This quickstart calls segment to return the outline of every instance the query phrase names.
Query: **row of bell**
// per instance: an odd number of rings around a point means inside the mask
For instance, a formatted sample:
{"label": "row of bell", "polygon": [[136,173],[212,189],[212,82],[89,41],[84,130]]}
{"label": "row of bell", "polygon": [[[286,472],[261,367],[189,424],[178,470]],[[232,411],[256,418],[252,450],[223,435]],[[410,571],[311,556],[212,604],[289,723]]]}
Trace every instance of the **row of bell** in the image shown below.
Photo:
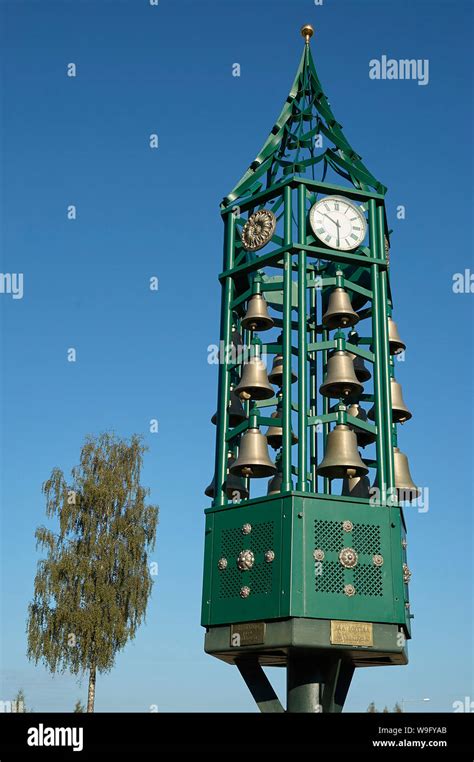
{"label": "row of bell", "polygon": [[[369,469],[359,456],[356,435],[347,425],[339,424],[328,435],[326,451],[322,462],[317,468],[318,475],[331,479],[343,479],[342,494],[354,497],[369,497],[370,484],[367,476]],[[229,499],[235,498],[242,499],[248,498],[249,494],[242,477],[259,478],[273,476],[268,487],[268,495],[279,493],[282,482],[282,474],[269,457],[266,437],[256,428],[247,431],[242,440],[237,460],[229,453],[226,483],[226,493]],[[416,499],[420,493],[411,476],[407,456],[395,447],[394,451],[394,467],[395,487],[398,493],[399,499],[408,500]],[[215,495],[215,478],[204,493],[212,499]]]}
{"label": "row of bell", "polygon": [[[348,426],[344,424],[339,424],[328,434],[325,454],[323,460],[317,468],[317,474],[330,479],[341,478],[349,481],[344,488],[354,496],[362,496],[357,491],[365,488],[366,484],[364,480],[369,470],[360,457],[357,447],[358,443],[355,432]],[[421,493],[414,483],[410,473],[407,456],[398,449],[394,447],[394,456],[395,486],[397,490],[409,493],[415,498]]]}
{"label": "row of bell", "polygon": [[[360,356],[344,351],[335,351],[329,358],[326,376],[320,390],[321,394],[328,397],[341,398],[362,394],[363,389],[362,384],[370,379],[371,375]],[[274,394],[271,384],[283,386],[283,357],[280,353],[274,359],[271,372],[267,375],[264,364],[259,356],[254,357],[244,364],[240,381],[236,388],[237,395],[246,400],[250,399],[259,400],[270,399]],[[353,309],[348,295],[345,289],[337,287],[331,293],[327,309],[323,316],[323,324],[328,328],[346,327],[353,326],[359,320],[359,316]],[[247,310],[241,324],[243,328],[262,331],[273,327],[274,321],[269,315],[266,301],[262,294],[254,294],[249,301]],[[405,345],[400,339],[396,324],[389,317],[389,343],[390,353],[396,354],[405,349]],[[297,380],[296,374],[291,369],[291,383]]]}
{"label": "row of bell", "polygon": [[[362,383],[370,379],[371,375],[362,358],[352,353],[345,351],[335,351],[329,357],[325,379],[320,388],[321,395],[337,398],[355,396],[364,392]],[[283,356],[279,354],[274,357],[271,372],[267,375],[265,365],[260,357],[256,356],[244,364],[240,381],[235,389],[235,393],[242,399],[265,400],[274,396],[274,391],[271,385],[283,386]],[[297,375],[291,369],[291,384],[297,380]]]}
{"label": "row of bell", "polygon": [[[329,478],[341,478],[362,476],[368,471],[359,456],[357,446],[365,447],[375,441],[375,434],[360,427],[339,424],[328,436],[325,458],[318,468],[318,473]],[[251,428],[243,435],[237,460],[229,464],[230,472],[235,475],[256,478],[267,476],[275,472],[275,467],[268,454],[268,444],[276,450],[282,446],[283,432],[281,425],[269,426],[265,437],[258,428]],[[392,394],[392,421],[401,422],[409,419],[411,414],[404,402],[400,385],[391,378]],[[232,428],[246,419],[245,411],[235,391],[231,391],[229,403],[229,423]],[[373,419],[373,407],[368,413],[356,402],[347,407],[348,415],[365,422],[368,418]],[[271,417],[281,421],[283,411],[280,403]],[[291,435],[291,443],[296,444],[298,439],[292,430]],[[212,422],[216,423],[216,416],[213,416]],[[229,489],[237,489],[232,485]]]}
{"label": "row of bell", "polygon": [[[368,474],[369,469],[359,456],[357,435],[347,424],[337,424],[333,430],[328,434],[324,458],[317,468],[317,474],[330,479],[343,479],[349,481],[343,488],[353,496],[361,496],[360,491],[366,490],[367,482],[362,479]],[[277,468],[269,457],[267,437],[257,428],[249,428],[242,437],[237,460],[229,452],[228,471],[228,478],[226,482],[226,492],[229,497],[233,497],[235,492],[239,492],[242,498],[248,497],[248,491],[240,477],[260,478],[276,475],[276,481],[272,480],[271,494],[276,492],[279,479]],[[406,456],[394,447],[395,485],[397,490],[402,491],[407,495],[404,499],[413,499],[419,495],[419,490],[412,480]],[[206,496],[215,497],[215,478],[206,490]]]}
{"label": "row of bell", "polygon": [[[395,487],[399,501],[411,501],[416,499],[420,494],[420,490],[414,483],[410,473],[407,456],[397,448],[394,448],[394,453]],[[343,479],[341,495],[357,498],[370,498],[371,485],[368,476],[363,476]],[[283,479],[282,472],[279,470],[272,478],[269,482],[267,493],[268,496],[279,494],[281,490]]]}
{"label": "row of bell", "polygon": [[[319,392],[324,396],[331,398],[348,398],[360,395],[363,391],[363,383],[369,380],[371,376],[361,357],[344,350],[335,350],[329,357],[325,376]],[[271,384],[282,386],[283,382],[283,356],[279,354],[274,357],[271,373],[267,375],[265,365],[259,356],[254,357],[244,364],[240,381],[235,389],[235,393],[242,399],[266,400],[274,396],[274,391]],[[401,404],[406,411],[400,388],[394,388],[391,395]],[[296,374],[291,369],[291,383],[295,382],[297,378]]]}
{"label": "row of bell", "polygon": [[[280,494],[283,478],[282,472],[271,461],[265,448],[264,437],[257,429],[250,429],[251,434],[237,460],[229,453],[226,481],[226,495],[230,499],[246,500],[250,494],[241,476],[264,477],[274,474],[268,485],[267,495]],[[342,443],[344,452],[335,455],[333,451],[328,453],[329,443],[324,460],[318,468],[318,474],[332,479],[343,478],[342,495],[353,497],[368,498],[370,493],[370,483],[367,475],[368,469],[360,458],[354,442]],[[395,486],[399,500],[415,500],[420,494],[420,490],[413,481],[407,457],[398,447],[393,447]],[[215,477],[204,493],[211,499],[215,497]],[[339,444],[342,435],[347,436],[351,431],[342,432],[338,431]]]}
{"label": "row of bell", "polygon": [[[411,501],[416,499],[421,493],[420,488],[415,485],[411,475],[407,456],[397,447],[393,447],[394,463],[394,481],[399,501]],[[369,498],[371,487],[367,474],[362,476],[348,477],[344,478],[341,495],[359,498]],[[374,483],[373,487],[377,487],[377,478]]]}
{"label": "row of bell", "polygon": [[[359,396],[363,391],[362,378],[367,379],[366,371],[370,375],[363,362],[362,358],[357,358],[361,361],[357,364],[352,353],[340,349],[331,354],[328,360],[326,374],[320,389],[322,395],[331,398],[349,398]],[[412,415],[403,398],[401,386],[395,379],[391,377],[392,418],[393,422],[402,423],[410,419]],[[374,406],[367,415],[370,420],[375,420]]]}
{"label": "row of bell", "polygon": [[[354,326],[360,320],[360,316],[353,308],[347,291],[341,287],[335,287],[330,294],[326,311],[322,317],[323,326],[329,330]],[[274,325],[274,321],[269,314],[266,300],[262,294],[254,294],[249,300],[246,313],[241,322],[242,327],[254,331],[263,331],[271,329]],[[389,353],[394,355],[406,350],[406,345],[401,339],[395,322],[389,316],[388,323]]]}
{"label": "row of bell", "polygon": [[[336,287],[330,294],[327,308],[322,317],[322,322],[324,327],[329,330],[354,326],[360,320],[360,316],[353,308],[347,291],[341,287]],[[389,316],[388,321],[388,328],[389,350],[390,354],[394,355],[398,354],[406,349],[406,345],[401,339],[399,335],[396,323]]]}
{"label": "row of bell", "polygon": [[[230,498],[237,492],[243,498],[248,497],[248,491],[241,477],[259,478],[274,475],[272,482],[274,487],[280,476],[268,453],[268,443],[277,450],[282,446],[282,426],[271,426],[267,431],[267,437],[257,428],[249,428],[242,438],[237,460],[229,453],[226,493]],[[328,437],[325,457],[317,469],[318,473],[329,478],[361,479],[369,471],[358,454],[357,445],[364,446],[374,440],[374,434],[355,427],[355,432],[347,425],[337,425]],[[235,390],[231,391],[228,405],[230,426],[234,427],[247,418],[240,399],[264,400],[273,397],[274,391],[269,383],[282,386],[283,381],[283,357],[280,353],[274,358],[272,370],[268,377],[262,359],[257,356],[244,365],[241,379]],[[335,351],[329,358],[326,376],[320,390],[323,395],[337,398],[359,394],[363,391],[362,383],[370,378],[370,373],[359,356],[343,351]],[[353,326],[360,317],[353,311],[347,291],[337,288],[331,294],[327,310],[322,319],[327,328]],[[252,330],[266,330],[274,326],[274,322],[268,314],[266,302],[262,294],[255,294],[249,301],[247,312],[242,321],[242,327]],[[408,420],[411,414],[404,403],[400,385],[392,379],[392,398],[393,420],[399,421]],[[389,319],[390,351],[395,354],[405,348],[398,335],[395,323]],[[348,409],[351,415],[365,421],[368,417],[360,406],[355,403]],[[208,496],[213,497],[215,493],[215,479],[205,491]],[[271,417],[281,418],[282,412],[280,404]],[[291,438],[292,444],[297,443],[297,438],[292,431]],[[291,382],[296,381],[296,374],[291,370]],[[211,420],[216,423],[217,417],[216,413]],[[373,409],[367,415],[373,418]],[[416,489],[410,477],[408,481]]]}
{"label": "row of bell", "polygon": [[[369,498],[370,484],[367,474],[369,470],[360,457],[357,447],[357,441],[354,433],[348,426],[340,424],[328,435],[326,451],[323,461],[317,468],[318,475],[332,479],[339,478],[343,479],[342,495],[365,498]],[[410,471],[407,456],[394,446],[394,480],[399,500],[414,501],[420,494],[420,490],[413,481]],[[282,484],[282,474],[280,469],[269,483],[267,495],[278,494]]]}

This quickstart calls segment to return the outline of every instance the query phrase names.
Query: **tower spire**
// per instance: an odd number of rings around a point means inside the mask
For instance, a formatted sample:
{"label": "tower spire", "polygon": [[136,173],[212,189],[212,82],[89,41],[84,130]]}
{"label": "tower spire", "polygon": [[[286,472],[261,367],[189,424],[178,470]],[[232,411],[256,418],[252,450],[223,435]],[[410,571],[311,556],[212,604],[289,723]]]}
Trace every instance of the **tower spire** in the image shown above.
{"label": "tower spire", "polygon": [[329,169],[345,179],[354,187],[364,190],[373,190],[383,195],[387,189],[370,172],[344,135],[341,124],[336,120],[318,77],[309,44],[315,30],[307,23],[300,30],[306,42],[292,87],[281,112],[261,150],[232,191],[222,200],[222,209],[238,201],[243,202],[259,192],[267,189],[292,174],[309,177],[314,180],[324,181]]}

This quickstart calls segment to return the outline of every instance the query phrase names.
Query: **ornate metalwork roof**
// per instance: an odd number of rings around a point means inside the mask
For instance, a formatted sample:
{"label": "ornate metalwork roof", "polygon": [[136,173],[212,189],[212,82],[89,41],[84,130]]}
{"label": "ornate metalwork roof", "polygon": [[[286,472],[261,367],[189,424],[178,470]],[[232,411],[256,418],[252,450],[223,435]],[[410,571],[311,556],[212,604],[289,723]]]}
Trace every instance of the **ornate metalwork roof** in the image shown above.
{"label": "ornate metalwork roof", "polygon": [[[260,152],[234,188],[223,200],[221,207],[225,208],[234,203],[251,199],[257,193],[273,186],[291,174],[304,175],[311,174],[312,178],[324,181],[329,167],[357,188],[384,194],[387,189],[367,169],[360,156],[354,150],[342,132],[342,125],[336,121],[317,74],[309,44],[307,39],[298,69],[292,86],[283,108]],[[320,177],[315,177],[316,169],[320,169]]]}

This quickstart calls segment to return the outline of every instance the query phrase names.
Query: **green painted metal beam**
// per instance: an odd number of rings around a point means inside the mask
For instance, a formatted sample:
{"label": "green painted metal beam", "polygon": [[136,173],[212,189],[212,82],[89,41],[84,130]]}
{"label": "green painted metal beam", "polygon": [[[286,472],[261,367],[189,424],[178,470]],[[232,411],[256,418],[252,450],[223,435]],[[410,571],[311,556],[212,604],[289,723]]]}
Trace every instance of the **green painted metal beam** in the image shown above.
{"label": "green painted metal beam", "polygon": [[307,656],[296,653],[291,653],[288,658],[287,675],[287,712],[292,713],[320,713],[322,709],[321,701],[322,697],[322,679],[323,675],[320,663],[317,662],[314,656]]}
{"label": "green painted metal beam", "polygon": [[330,183],[316,181],[306,177],[300,177],[296,176],[292,178],[292,183],[297,184],[302,183],[306,185],[308,189],[313,190],[313,192],[319,192],[319,191],[337,194],[341,193],[351,199],[356,200],[368,201],[370,199],[384,200],[384,194],[382,194],[368,190],[364,190],[349,186],[342,186]]}
{"label": "green painted metal beam", "polygon": [[[228,409],[227,405],[230,392],[230,379],[226,361],[226,351],[219,366],[218,407],[215,468],[215,490],[214,505],[221,506],[225,504],[227,500],[224,487],[227,467],[227,447]],[[225,348],[231,345],[232,314],[231,306],[234,286],[232,277],[226,277],[224,284],[221,311],[221,325],[220,336]],[[232,268],[234,252],[234,223],[232,218],[227,218],[225,222],[224,265],[225,270]]]}
{"label": "green painted metal beam", "polygon": [[292,344],[291,337],[292,281],[290,243],[292,239],[292,194],[290,186],[286,186],[284,192],[285,198],[284,215],[284,232],[286,247],[284,258],[283,303],[283,384],[282,388],[283,396],[282,406],[283,410],[282,484],[282,491],[292,490],[291,469],[291,357],[291,348]]}
{"label": "green painted metal beam", "polygon": [[222,272],[219,276],[219,279],[222,283],[228,276],[234,277],[241,274],[249,274],[258,270],[264,267],[274,267],[276,262],[283,260],[285,252],[289,251],[296,253],[301,250],[305,251],[307,255],[314,256],[318,258],[325,258],[336,263],[361,264],[368,267],[374,264],[387,267],[386,260],[373,258],[372,262],[367,256],[353,253],[341,252],[325,249],[321,247],[312,246],[308,244],[303,247],[300,243],[290,242],[283,247],[279,247],[264,255],[262,255],[253,260],[231,268]]}
{"label": "green painted metal beam", "polygon": [[[306,422],[307,414],[307,310],[306,287],[306,253],[304,248],[299,250],[298,261],[298,397],[298,435],[299,439],[298,448],[298,475],[297,489],[304,492],[307,488],[306,479],[306,460],[307,438]],[[298,233],[299,241],[304,247],[306,236],[306,188],[302,183],[298,189]]]}
{"label": "green painted metal beam", "polygon": [[[376,442],[377,460],[379,464],[378,471],[378,486],[383,497],[387,482],[385,444],[385,420],[383,412],[384,396],[384,391],[382,371],[382,357],[381,353],[382,345],[379,317],[380,310],[383,309],[380,292],[379,272],[376,264],[374,263],[371,270],[371,286],[373,294],[373,315],[372,320],[373,348],[375,356],[374,369],[374,384],[375,418],[378,433]],[[375,200],[369,200],[369,222],[370,244],[374,262],[377,258],[378,249],[377,234],[377,216]]]}
{"label": "green painted metal beam", "polygon": [[[310,401],[309,406],[309,416],[307,420],[308,427],[311,418],[313,419],[317,418],[318,410],[318,386],[317,363],[317,357],[316,353],[311,355],[308,350],[311,343],[315,343],[316,339],[317,305],[317,293],[315,289],[310,289],[310,317],[313,321],[309,334],[309,340],[307,350],[309,361],[309,373],[310,375],[309,388]],[[318,455],[318,444],[317,429],[313,426],[310,430],[310,462],[311,482],[314,491],[318,491],[317,471]]]}
{"label": "green painted metal beam", "polygon": [[263,713],[283,713],[284,709],[268,679],[258,661],[258,658],[245,657],[235,662],[237,667],[247,686],[259,709]]}
{"label": "green painted metal beam", "polygon": [[[384,398],[385,432],[386,472],[387,488],[392,491],[395,485],[394,468],[394,460],[392,439],[394,426],[392,422],[392,409],[390,373],[390,360],[388,330],[388,279],[386,271],[380,271],[380,289],[381,307],[379,315],[381,341],[380,345],[382,378]],[[376,218],[377,252],[378,256],[385,256],[384,235],[384,207],[378,204]]]}

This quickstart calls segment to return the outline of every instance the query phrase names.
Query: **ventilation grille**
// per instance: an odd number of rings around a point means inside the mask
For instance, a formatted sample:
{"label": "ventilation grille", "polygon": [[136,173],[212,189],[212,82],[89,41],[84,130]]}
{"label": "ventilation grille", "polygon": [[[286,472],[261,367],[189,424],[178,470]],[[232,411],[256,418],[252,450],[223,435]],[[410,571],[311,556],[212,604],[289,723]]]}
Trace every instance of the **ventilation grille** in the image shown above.
{"label": "ventilation grille", "polygon": [[316,570],[315,584],[316,588],[316,592],[329,593],[343,593],[344,583],[344,570],[342,566],[339,562],[331,561],[326,561],[317,565]]}
{"label": "ventilation grille", "polygon": [[358,553],[369,554],[375,554],[380,552],[380,527],[372,525],[355,524],[352,533],[352,538],[354,546]]}
{"label": "ventilation grille", "polygon": [[338,522],[321,520],[315,520],[315,548],[322,548],[326,551],[340,551],[344,545],[344,532],[342,526],[342,522]]}
{"label": "ventilation grille", "polygon": [[[244,535],[240,526],[222,531],[219,558],[224,558],[228,561],[226,569],[217,571],[219,578],[219,598],[223,599],[240,597],[240,591],[243,586],[250,587],[251,596],[271,594],[273,585],[273,570],[277,561],[269,563],[265,561],[264,555],[267,550],[274,550],[274,522],[263,522],[258,524],[252,524],[252,530],[250,534]],[[237,565],[238,556],[244,550],[251,550],[255,558],[253,567],[249,570],[241,571]]]}
{"label": "ventilation grille", "polygon": [[354,570],[354,584],[357,594],[367,596],[383,596],[382,571],[381,567],[365,565],[358,565]]}
{"label": "ventilation grille", "polygon": [[[373,562],[373,555],[381,553],[381,530],[378,525],[358,523],[354,524],[351,532],[343,531],[343,521],[315,520],[314,525],[314,533],[315,541],[313,549],[321,549],[324,553],[324,560],[315,564],[315,591],[319,593],[344,595],[344,585],[354,585],[356,596],[377,597],[383,596],[383,567],[376,567]],[[339,553],[345,547],[351,547],[358,553],[358,563],[354,568],[350,569],[343,567],[339,560]]]}

